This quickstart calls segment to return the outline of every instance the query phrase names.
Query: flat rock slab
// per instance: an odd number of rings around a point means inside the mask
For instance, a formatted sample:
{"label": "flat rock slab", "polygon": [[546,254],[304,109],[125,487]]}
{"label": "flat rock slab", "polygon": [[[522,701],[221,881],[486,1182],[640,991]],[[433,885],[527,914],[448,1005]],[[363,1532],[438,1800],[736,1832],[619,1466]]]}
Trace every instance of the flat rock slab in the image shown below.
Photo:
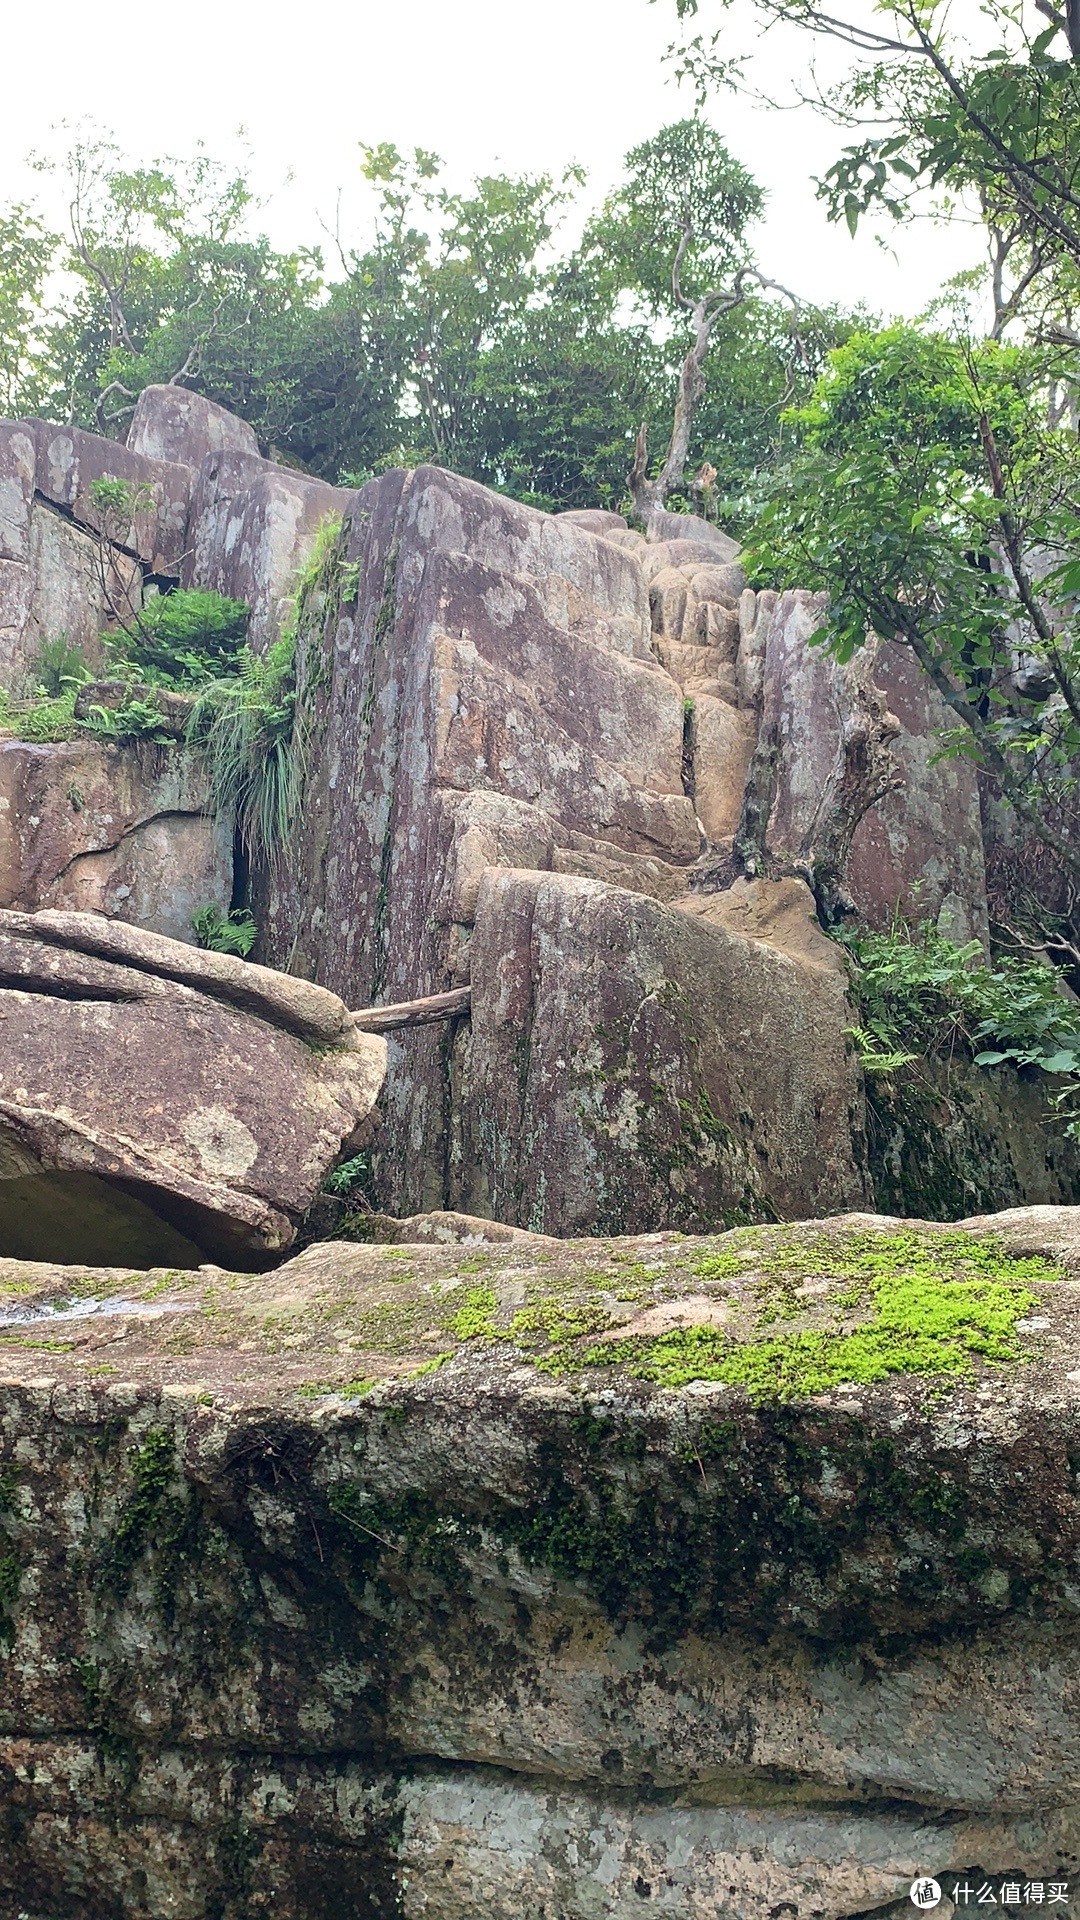
{"label": "flat rock slab", "polygon": [[[867,1215],[692,1239],[669,1233],[632,1239],[317,1245],[267,1276],[0,1264],[0,1795],[6,1814],[0,1897],[46,1915],[206,1914],[228,1893],[240,1857],[247,1900],[292,1920],[431,1920],[621,1920],[632,1914],[854,1916],[904,1900],[915,1875],[1065,1878],[1080,1851],[1080,1586],[1080,1209],[1044,1208],[943,1228]],[[899,1372],[905,1338],[923,1335],[923,1371]]]}
{"label": "flat rock slab", "polygon": [[[91,914],[0,912],[0,1246],[11,1252],[45,1252],[56,1246],[138,1259],[154,1217],[183,1238],[181,1245],[165,1240],[158,1257],[196,1265],[200,1249],[250,1263],[284,1251],[331,1165],[374,1105],[385,1073],[385,1041],[354,1030],[342,1002],[320,988]],[[109,1198],[115,1198],[117,1240],[110,1240]]]}

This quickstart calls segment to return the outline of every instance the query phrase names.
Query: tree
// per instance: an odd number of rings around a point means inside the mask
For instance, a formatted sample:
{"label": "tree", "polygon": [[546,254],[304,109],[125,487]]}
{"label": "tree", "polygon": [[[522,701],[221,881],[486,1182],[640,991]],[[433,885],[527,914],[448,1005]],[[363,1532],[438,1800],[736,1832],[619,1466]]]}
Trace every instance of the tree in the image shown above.
{"label": "tree", "polygon": [[[648,475],[648,422],[639,425],[629,483],[633,506],[649,531],[658,528],[668,495],[683,485],[696,412],[706,391],[705,365],[717,324],[745,301],[750,285],[770,286],[753,266],[746,246],[746,228],[764,206],[761,190],[712,129],[696,118],[671,125],[626,155],[627,177],[586,233],[584,252],[611,296],[629,293],[654,320],[689,321],[690,345],[681,357],[671,430],[665,458],[655,479]],[[672,254],[671,235],[678,237]]]}
{"label": "tree", "polygon": [[60,241],[25,206],[16,205],[0,215],[0,413],[10,416],[37,413],[42,401],[40,331],[43,288]]}
{"label": "tree", "polygon": [[[665,130],[627,156],[627,176],[569,252],[558,249],[558,224],[581,177],[487,175],[461,193],[446,189],[437,155],[387,144],[362,150],[362,171],[375,197],[372,232],[360,247],[333,233],[327,248],[274,249],[253,227],[254,201],[244,176],[206,157],[134,167],[106,141],[77,143],[59,167],[68,189],[71,231],[52,256],[66,276],[62,300],[50,301],[44,267],[25,245],[11,260],[10,282],[33,381],[20,375],[21,406],[120,435],[143,385],[175,381],[195,388],[249,420],[264,448],[329,480],[355,484],[390,465],[433,460],[546,509],[623,502],[637,431],[667,440],[685,358],[685,316],[671,285],[672,228],[687,204],[696,224],[679,263],[682,294],[694,300],[747,260],[745,230],[762,196],[711,130],[689,121]],[[827,350],[851,331],[850,317],[804,313],[793,326],[790,306],[762,297],[748,278],[740,304],[710,319],[706,390],[689,415],[686,468],[711,474],[711,509],[742,529],[752,517],[761,479],[792,439],[782,409],[808,394]],[[665,487],[669,503],[693,508],[693,483],[678,483],[670,462]]]}
{"label": "tree", "polygon": [[910,648],[957,723],[949,745],[983,767],[1033,835],[1051,851],[1074,888],[1080,888],[1080,827],[1071,804],[1080,754],[1080,562],[1076,557],[1080,451],[1074,430],[1047,422],[1046,393],[1059,369],[1050,351],[988,342],[975,349],[907,326],[857,335],[834,354],[811,403],[800,414],[801,451],[778,481],[751,548],[750,565],[778,581],[828,591],[830,603],[821,636],[841,661],[852,659],[871,633]]}
{"label": "tree", "polygon": [[[1074,303],[1080,262],[1080,10],[1079,0],[1036,0],[1037,24],[1010,0],[992,0],[962,21],[982,37],[978,45],[953,33],[947,0],[884,0],[872,9],[851,5],[838,15],[810,0],[753,0],[764,26],[788,25],[812,36],[839,41],[857,56],[843,80],[814,94],[813,104],[862,137],[845,148],[818,186],[832,219],[844,219],[853,233],[867,211],[882,211],[902,220],[920,205],[948,213],[964,195],[981,212],[990,244],[996,335],[1029,304]],[[703,97],[713,82],[741,84],[739,63],[722,59],[722,34],[699,34],[683,52],[683,71],[693,75]],[[681,19],[697,16],[700,0],[675,0]]]}

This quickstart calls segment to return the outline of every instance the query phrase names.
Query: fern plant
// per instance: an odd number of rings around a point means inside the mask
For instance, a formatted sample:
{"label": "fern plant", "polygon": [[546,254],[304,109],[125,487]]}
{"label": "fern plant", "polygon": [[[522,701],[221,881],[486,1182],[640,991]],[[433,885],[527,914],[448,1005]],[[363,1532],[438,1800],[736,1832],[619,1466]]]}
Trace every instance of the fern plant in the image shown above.
{"label": "fern plant", "polygon": [[978,941],[959,946],[939,935],[931,924],[911,930],[898,919],[886,933],[863,929],[841,937],[854,962],[852,983],[861,1023],[849,1031],[867,1072],[887,1075],[928,1055],[946,1055],[958,1046],[981,1068],[1009,1063],[1019,1068],[1035,1068],[1060,1080],[1055,1100],[1073,1137],[1080,1138],[1080,1007],[1063,987],[1061,972],[1039,961],[1002,957],[987,965]]}
{"label": "fern plant", "polygon": [[217,905],[210,903],[197,910],[191,917],[191,926],[200,949],[247,958],[256,940],[257,930],[253,917],[248,909],[238,909],[225,913]]}

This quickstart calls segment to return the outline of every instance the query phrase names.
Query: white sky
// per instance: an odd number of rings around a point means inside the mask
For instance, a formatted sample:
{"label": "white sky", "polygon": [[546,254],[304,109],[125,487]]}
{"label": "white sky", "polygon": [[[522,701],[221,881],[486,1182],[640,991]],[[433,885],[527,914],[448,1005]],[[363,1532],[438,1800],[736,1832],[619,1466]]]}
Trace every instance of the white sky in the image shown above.
{"label": "white sky", "polygon": [[[241,126],[253,150],[256,186],[269,200],[260,223],[279,246],[317,239],[317,215],[332,223],[338,188],[357,239],[363,238],[364,208],[357,173],[357,142],[431,147],[443,156],[452,185],[464,185],[475,171],[556,170],[576,160],[589,170],[589,195],[598,200],[616,178],[625,149],[693,110],[690,91],[676,86],[661,58],[676,28],[674,0],[546,0],[542,7],[495,0],[320,0],[309,8],[268,0],[184,0],[180,7],[116,0],[103,12],[81,0],[55,0],[35,10],[8,2],[3,30],[7,82],[0,126],[0,201],[44,192],[22,164],[27,153],[65,144],[53,123],[90,115],[136,160],[187,152],[200,137],[213,154],[230,159]],[[714,100],[709,117],[769,193],[768,213],[758,236],[761,268],[809,301],[863,302],[886,316],[917,313],[946,277],[981,258],[977,234],[925,224],[888,232],[895,258],[862,231],[856,240],[826,222],[810,178],[828,165],[842,143],[836,131],[806,110],[776,113],[725,94]],[[809,44],[793,34],[768,47],[773,91],[796,74]]]}

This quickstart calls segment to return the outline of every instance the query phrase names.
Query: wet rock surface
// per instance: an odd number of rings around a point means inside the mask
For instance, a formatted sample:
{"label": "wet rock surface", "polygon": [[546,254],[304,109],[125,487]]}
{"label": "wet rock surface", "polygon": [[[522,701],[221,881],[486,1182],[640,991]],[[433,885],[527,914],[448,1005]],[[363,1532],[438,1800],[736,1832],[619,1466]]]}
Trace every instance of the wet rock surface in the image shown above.
{"label": "wet rock surface", "polygon": [[[1054,1878],[1075,1872],[1080,1841],[1077,1557],[1080,1553],[1080,1212],[1044,1207],[937,1229],[868,1215],[694,1239],[670,1233],[597,1242],[435,1240],[311,1248],[269,1276],[0,1264],[0,1791],[3,1801],[0,1912],[111,1920],[146,1914],[472,1916],[597,1920],[649,1913],[859,1916],[903,1899],[916,1873]],[[938,1346],[929,1370],[873,1372],[851,1341],[895,1337],[905,1315],[910,1338],[932,1326]],[[854,1374],[751,1375],[778,1344]]]}

